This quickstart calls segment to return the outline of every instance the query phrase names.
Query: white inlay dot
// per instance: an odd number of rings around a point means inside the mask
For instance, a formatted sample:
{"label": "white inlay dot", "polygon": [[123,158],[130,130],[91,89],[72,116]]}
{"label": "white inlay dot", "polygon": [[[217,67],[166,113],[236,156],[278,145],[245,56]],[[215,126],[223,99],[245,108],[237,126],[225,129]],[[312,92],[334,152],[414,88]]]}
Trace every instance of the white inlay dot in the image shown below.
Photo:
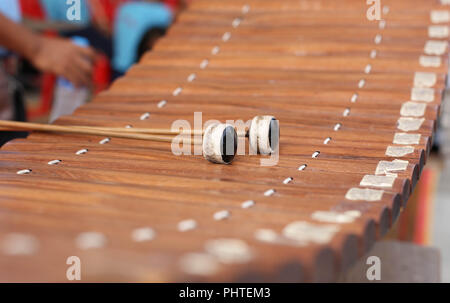
{"label": "white inlay dot", "polygon": [[274,195],[276,191],[274,189],[271,189],[267,190],[265,193],[264,191],[264,196],[268,196],[266,197],[272,196]]}
{"label": "white inlay dot", "polygon": [[228,264],[233,264],[237,263],[241,264],[250,261],[252,258],[252,253],[250,248],[247,243],[239,239],[225,238],[221,239],[216,239],[207,241],[205,245],[205,250],[211,255],[215,256],[221,263]]}
{"label": "white inlay dot", "polygon": [[274,230],[268,229],[259,229],[255,232],[254,236],[258,241],[270,243],[275,243],[279,240],[279,236]]}
{"label": "white inlay dot", "polygon": [[204,59],[200,64],[200,68],[203,69],[204,69],[208,66],[209,62],[209,61],[208,59]]}
{"label": "white inlay dot", "polygon": [[291,177],[286,178],[283,182],[283,184],[288,184],[292,182],[293,180],[293,178]]}
{"label": "white inlay dot", "polygon": [[343,212],[321,211],[315,211],[311,216],[312,219],[317,221],[329,223],[338,223],[342,224],[347,223],[351,223],[361,216],[361,212],[357,210],[351,210],[349,211]]}
{"label": "white inlay dot", "polygon": [[363,88],[365,85],[365,81],[366,80],[362,79],[358,82],[358,88]]}
{"label": "white inlay dot", "polygon": [[172,95],[173,93],[173,96],[178,96],[182,91],[183,90],[182,87],[178,87],[173,91]]}
{"label": "white inlay dot", "polygon": [[195,229],[197,227],[197,223],[195,220],[191,219],[187,219],[179,222],[177,228],[180,232],[184,232]]}
{"label": "white inlay dot", "polygon": [[33,171],[30,169],[25,169],[17,171],[18,176],[19,175],[24,175],[29,174]]}
{"label": "white inlay dot", "polygon": [[289,224],[284,228],[282,232],[283,236],[290,240],[298,242],[302,244],[306,245],[310,243],[321,244],[326,244],[330,242],[333,237],[340,229],[339,225],[334,225],[314,224],[309,222],[303,221],[296,221]]}
{"label": "white inlay dot", "polygon": [[140,120],[147,120],[150,116],[150,114],[151,113],[147,112],[145,113],[140,116]]}
{"label": "white inlay dot", "polygon": [[231,215],[231,213],[227,210],[223,210],[216,212],[213,216],[214,220],[218,221],[228,219]]}
{"label": "white inlay dot", "polygon": [[222,37],[222,40],[225,42],[229,41],[231,37],[231,33],[229,32],[225,32]]}
{"label": "white inlay dot", "polygon": [[374,59],[375,57],[376,59],[377,54],[377,50],[372,50],[370,53],[370,58]]}
{"label": "white inlay dot", "polygon": [[107,240],[105,236],[101,233],[97,232],[83,232],[78,235],[75,241],[78,248],[84,250],[100,248],[106,245]]}
{"label": "white inlay dot", "polygon": [[103,140],[99,141],[99,144],[103,144],[102,145],[106,144],[110,142],[110,138],[104,138],[106,139],[101,139]]}
{"label": "white inlay dot", "polygon": [[299,166],[298,170],[301,171],[305,170],[307,167],[307,165],[305,164],[303,164]]}
{"label": "white inlay dot", "polygon": [[51,160],[53,161],[49,161],[48,164],[49,165],[56,165],[62,162],[61,160]]}
{"label": "white inlay dot", "polygon": [[192,82],[196,79],[196,75],[195,73],[191,73],[188,77],[187,80],[188,82]]}
{"label": "white inlay dot", "polygon": [[87,153],[88,151],[88,149],[81,149],[80,151],[79,149],[76,153],[76,155],[82,155]]}
{"label": "white inlay dot", "polygon": [[18,233],[10,233],[5,236],[1,242],[1,249],[3,254],[11,256],[21,256],[32,255],[36,253],[39,247],[39,243],[37,239],[33,236],[28,234]]}
{"label": "white inlay dot", "polygon": [[255,205],[255,201],[251,200],[246,200],[248,201],[244,201],[241,205],[241,206],[243,209],[247,209],[253,207]]}
{"label": "white inlay dot", "polygon": [[240,24],[241,23],[241,19],[239,18],[235,18],[232,23],[233,28],[237,28]]}
{"label": "white inlay dot", "polygon": [[382,36],[379,34],[377,34],[374,39],[375,44],[380,44],[382,40]]}
{"label": "white inlay dot", "polygon": [[163,108],[167,103],[167,101],[165,100],[161,100],[157,105],[158,108]]}
{"label": "white inlay dot", "polygon": [[212,55],[217,55],[220,51],[220,47],[218,46],[214,46],[212,50],[211,51]]}
{"label": "white inlay dot", "polygon": [[137,228],[133,230],[131,236],[134,242],[143,242],[150,241],[154,239],[156,235],[155,231],[152,228],[148,227],[144,227],[140,228]]}
{"label": "white inlay dot", "polygon": [[182,271],[188,274],[195,275],[203,276],[207,276],[215,274],[219,270],[219,265],[215,257],[205,253],[190,253],[181,257],[179,265]]}

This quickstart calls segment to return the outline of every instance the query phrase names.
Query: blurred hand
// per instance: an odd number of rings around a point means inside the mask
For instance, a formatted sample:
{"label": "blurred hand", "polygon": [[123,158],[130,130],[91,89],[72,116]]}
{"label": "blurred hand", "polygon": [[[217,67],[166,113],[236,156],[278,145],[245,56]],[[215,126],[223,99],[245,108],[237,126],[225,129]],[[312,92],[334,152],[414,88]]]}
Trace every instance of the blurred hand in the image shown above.
{"label": "blurred hand", "polygon": [[65,78],[76,86],[86,86],[90,84],[92,79],[93,64],[96,56],[95,52],[90,48],[86,48],[75,45],[70,40],[55,38],[40,37],[37,50],[31,57],[31,62],[39,69],[43,71],[52,73]]}

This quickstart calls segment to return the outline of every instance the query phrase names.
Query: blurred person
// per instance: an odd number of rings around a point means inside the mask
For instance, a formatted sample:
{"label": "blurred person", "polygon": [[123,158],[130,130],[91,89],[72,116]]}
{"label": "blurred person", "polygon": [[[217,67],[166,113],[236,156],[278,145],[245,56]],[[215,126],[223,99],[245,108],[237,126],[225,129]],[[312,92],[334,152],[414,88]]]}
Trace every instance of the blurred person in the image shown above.
{"label": "blurred person", "polygon": [[[44,37],[7,18],[4,13],[0,10],[0,46],[10,51],[21,55],[27,59],[37,68],[42,71],[50,72],[65,78],[77,86],[89,84],[92,70],[92,63],[95,58],[95,52],[90,48],[79,47],[64,39]],[[3,4],[9,1],[15,0],[1,0]]]}
{"label": "blurred person", "polygon": [[[171,23],[174,15],[185,6],[186,0],[166,0],[162,1],[140,0],[82,0],[81,4],[82,12],[81,20],[77,23],[83,26],[75,30],[65,31],[59,33],[66,37],[78,36],[87,38],[91,46],[105,54],[111,61],[113,72],[113,78],[120,76],[148,50],[150,50],[157,39],[164,35],[167,28]],[[40,0],[48,19],[55,22],[64,21],[67,8],[65,1],[55,0]]]}
{"label": "blurred person", "polygon": [[[0,0],[0,62],[0,119],[7,120],[14,119],[14,114],[13,99],[9,91],[8,79],[4,67],[5,58],[13,52],[26,58],[39,70],[56,74],[67,79],[72,83],[77,86],[89,85],[91,81],[92,63],[95,58],[95,52],[90,48],[79,47],[64,39],[56,38],[47,38],[36,33],[19,24],[21,18],[20,7],[16,0]],[[2,132],[0,135],[0,146],[6,141],[15,137],[14,134]]]}
{"label": "blurred person", "polygon": [[[4,70],[4,65],[6,65],[6,60],[10,54],[8,50],[0,46],[0,107],[0,119],[5,120],[9,120],[15,118],[15,109],[13,105],[13,101],[10,95],[9,87],[8,82],[7,75]],[[0,14],[4,14],[6,17],[15,22],[19,22],[21,18],[21,14],[19,4],[15,1],[0,1]]]}
{"label": "blurred person", "polygon": [[187,3],[191,0],[89,0],[89,4],[92,15],[92,22],[101,30],[108,35],[112,36],[113,34],[115,20],[120,7],[127,3],[138,2],[148,2],[163,3],[171,12],[174,17],[181,11],[186,8]]}
{"label": "blurred person", "polygon": [[[134,0],[81,0],[80,4],[81,12],[81,20],[75,23],[77,27],[72,29],[59,31],[60,35],[66,37],[85,37],[91,46],[107,56],[111,61],[114,75],[121,75],[140,57],[142,53],[151,48],[154,42],[165,33],[165,30],[170,23],[172,9],[176,9],[176,1],[170,0],[171,5],[162,4],[158,1]],[[45,13],[47,21],[53,23],[69,23],[66,17],[67,7],[66,1],[56,0],[34,0],[40,2]]]}
{"label": "blurred person", "polygon": [[63,23],[75,25],[73,28],[67,29],[63,27],[59,30],[59,35],[67,38],[74,37],[83,37],[87,39],[91,47],[104,54],[110,59],[112,56],[112,42],[109,30],[105,29],[104,20],[104,12],[98,7],[99,3],[107,3],[119,1],[120,0],[102,0],[99,2],[96,0],[80,0],[80,20],[67,20],[67,14],[68,6],[66,1],[56,0],[34,0],[39,1],[46,17],[46,21],[55,24],[59,24]]}

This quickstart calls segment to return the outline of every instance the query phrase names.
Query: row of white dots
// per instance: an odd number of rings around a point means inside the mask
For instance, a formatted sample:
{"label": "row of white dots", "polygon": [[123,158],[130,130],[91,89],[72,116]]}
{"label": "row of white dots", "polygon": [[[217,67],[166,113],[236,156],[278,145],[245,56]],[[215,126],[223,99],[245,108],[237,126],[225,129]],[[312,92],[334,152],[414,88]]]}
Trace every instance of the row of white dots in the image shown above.
{"label": "row of white dots", "polygon": [[49,165],[56,165],[62,162],[62,160],[51,160],[53,161],[49,161],[48,164]]}
{"label": "row of white dots", "polygon": [[88,151],[88,149],[81,149],[77,151],[76,154],[77,155],[82,155],[87,153]]}
{"label": "row of white dots", "polygon": [[214,46],[211,51],[212,56],[213,55],[217,55],[220,51],[220,47],[218,46]]}
{"label": "row of white dots", "polygon": [[358,88],[363,88],[365,84],[365,80],[364,79],[360,79],[362,80],[359,80],[358,84]]}
{"label": "row of white dots", "polygon": [[283,182],[283,184],[288,184],[292,182],[293,180],[293,178],[291,177],[286,178]]}
{"label": "row of white dots", "polygon": [[188,82],[192,82],[196,79],[196,75],[195,73],[191,73],[188,77],[187,80]]}
{"label": "row of white dots", "polygon": [[240,24],[241,23],[241,19],[239,18],[235,18],[232,23],[233,28],[237,28]]}
{"label": "row of white dots", "polygon": [[[178,225],[178,230],[182,231],[186,231],[190,230],[195,229],[197,225],[196,221],[192,219],[181,221]],[[218,221],[226,219],[231,216],[231,212],[227,210],[222,210],[214,213],[213,216],[214,220]],[[255,202],[253,200],[249,200],[242,203],[242,208],[247,209],[254,206]],[[203,59],[200,64],[200,69],[206,69],[209,64],[209,59]],[[231,32],[225,32],[222,36],[222,41],[225,42],[229,41],[231,37]],[[242,20],[241,18],[235,18],[232,22],[232,27],[237,28],[240,24]],[[193,82],[197,77],[196,73],[191,73],[187,78],[187,82]],[[217,55],[220,51],[220,47],[216,45],[212,48],[211,53],[213,55]],[[172,95],[177,96],[181,94],[183,89],[182,87],[178,87],[173,91]],[[242,9],[242,14],[247,14],[250,8],[247,4]]]}
{"label": "row of white dots", "polygon": [[[383,38],[381,34],[380,33],[376,35],[374,39],[374,43],[377,45],[381,43]],[[369,62],[364,69],[364,73],[367,74],[371,73],[372,69],[372,66]],[[375,59],[377,56],[377,51],[376,49],[372,49],[369,55],[370,59]],[[381,20],[378,24],[380,30],[384,30],[386,26],[386,22],[385,20]],[[360,89],[364,87],[366,83],[365,79],[361,79],[358,83],[358,88]],[[389,7],[384,5],[383,9],[383,13],[386,14],[389,12]],[[344,112],[344,116],[348,116],[350,113],[350,108],[347,108]],[[353,96],[351,101],[352,103],[356,102],[357,98],[356,97],[353,101]],[[347,199],[347,194],[346,197]]]}
{"label": "row of white dots", "polygon": [[[24,175],[29,174],[32,172],[32,169],[24,169],[16,172],[16,174],[20,175]],[[47,164],[52,166],[60,164],[62,161],[63,160],[56,159],[54,160],[48,161]],[[74,154],[78,155],[82,155],[87,153],[88,151],[88,149],[80,149]],[[110,140],[109,138],[106,138],[99,142],[100,144],[104,144]],[[103,142],[105,143],[102,143]]]}
{"label": "row of white dots", "polygon": [[140,116],[140,119],[141,121],[149,119],[150,115],[150,113],[148,112],[145,113]]}
{"label": "row of white dots", "polygon": [[[78,247],[82,249],[89,249],[101,247],[106,244],[106,238],[103,234],[96,232],[86,232],[79,235],[76,240]],[[148,241],[154,239],[156,233],[151,228],[146,227],[133,230],[132,235],[132,239],[137,242]],[[195,229],[197,225],[196,221],[192,219],[182,221],[178,223],[178,231],[185,231]],[[213,218],[216,220],[223,220],[229,218],[231,214],[227,209],[214,213]],[[254,206],[255,202],[253,200],[243,201],[242,206],[243,209],[247,209]],[[200,68],[204,69],[208,66],[209,62],[206,58],[200,63]],[[241,19],[237,18],[233,20],[232,26],[235,28],[240,25]],[[146,112],[140,116],[140,120],[146,120],[150,117],[150,113]],[[227,32],[222,37],[223,41],[228,41],[231,37],[231,33]],[[167,100],[162,100],[157,104],[158,108],[162,108],[167,104]],[[188,76],[188,82],[194,81],[196,77],[196,73],[193,73]],[[173,95],[177,96],[182,92],[182,88],[179,87],[174,90]],[[81,155],[87,153],[89,149],[82,149],[76,152],[77,155]],[[31,168],[17,172],[19,174],[27,174],[32,172]],[[54,165],[59,164],[62,160],[53,160],[48,162],[49,165]],[[104,138],[98,144],[106,144],[110,142],[110,138]],[[221,49],[217,46],[212,49],[212,54],[217,54]],[[245,15],[249,10],[249,5],[245,5],[242,10]],[[275,193],[275,190],[270,190],[265,193],[265,195],[271,195]],[[131,125],[127,125],[126,128],[131,128]]]}

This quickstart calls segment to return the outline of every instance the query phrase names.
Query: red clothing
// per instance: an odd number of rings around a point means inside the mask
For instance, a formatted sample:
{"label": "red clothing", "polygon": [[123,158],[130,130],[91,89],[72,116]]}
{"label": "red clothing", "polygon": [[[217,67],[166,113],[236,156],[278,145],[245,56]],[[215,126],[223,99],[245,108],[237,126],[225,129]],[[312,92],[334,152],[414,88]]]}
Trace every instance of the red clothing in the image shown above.
{"label": "red clothing", "polygon": [[101,6],[102,4],[105,13],[107,17],[110,21],[114,20],[118,7],[124,3],[131,1],[131,0],[106,0],[102,1],[101,2]]}
{"label": "red clothing", "polygon": [[171,8],[172,11],[174,11],[179,8],[180,4],[180,1],[178,0],[167,0],[163,1],[167,6]]}
{"label": "red clothing", "polygon": [[32,19],[37,19],[41,20],[45,18],[45,15],[40,4],[39,0],[20,0],[20,5],[22,13],[23,16]]}

